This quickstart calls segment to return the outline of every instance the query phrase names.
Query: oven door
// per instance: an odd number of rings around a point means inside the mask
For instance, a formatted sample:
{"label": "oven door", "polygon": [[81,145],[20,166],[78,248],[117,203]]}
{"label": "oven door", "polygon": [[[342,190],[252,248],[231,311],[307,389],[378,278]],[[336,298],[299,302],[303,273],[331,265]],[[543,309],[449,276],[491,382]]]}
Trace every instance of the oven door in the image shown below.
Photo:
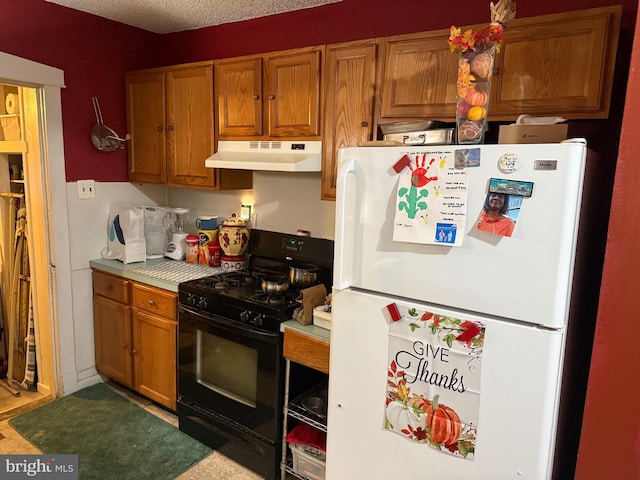
{"label": "oven door", "polygon": [[178,392],[180,400],[237,423],[272,442],[278,442],[280,434],[280,412],[282,408],[282,378],[283,366],[281,334],[263,331],[242,323],[234,322],[213,314],[200,312],[181,305],[179,309],[179,374]]}

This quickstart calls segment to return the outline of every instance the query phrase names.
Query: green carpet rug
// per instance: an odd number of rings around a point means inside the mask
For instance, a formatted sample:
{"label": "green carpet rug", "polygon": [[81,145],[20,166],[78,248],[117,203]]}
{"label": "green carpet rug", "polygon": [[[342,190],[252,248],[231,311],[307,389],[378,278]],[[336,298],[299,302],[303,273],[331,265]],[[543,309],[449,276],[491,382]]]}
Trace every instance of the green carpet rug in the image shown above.
{"label": "green carpet rug", "polygon": [[108,480],[115,479],[156,480],[173,479],[212,452],[210,448],[182,432],[168,423],[141,408],[103,384],[96,384],[9,420],[9,424],[43,452],[49,454],[78,454],[79,480]]}

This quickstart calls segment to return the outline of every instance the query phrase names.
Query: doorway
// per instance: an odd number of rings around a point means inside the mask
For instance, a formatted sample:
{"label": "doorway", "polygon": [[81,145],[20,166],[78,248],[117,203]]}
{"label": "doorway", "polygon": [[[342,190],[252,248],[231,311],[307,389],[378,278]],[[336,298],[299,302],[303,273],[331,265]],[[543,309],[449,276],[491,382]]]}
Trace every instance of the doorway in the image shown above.
{"label": "doorway", "polygon": [[0,141],[0,155],[9,160],[9,156],[20,154],[23,164],[25,203],[30,218],[27,243],[31,253],[30,262],[35,330],[37,373],[37,392],[45,396],[61,396],[65,390],[65,373],[73,369],[73,359],[74,347],[62,349],[60,339],[73,325],[71,302],[70,262],[68,248],[68,227],[65,192],[61,102],[60,90],[64,85],[62,71],[58,69],[0,52],[0,84],[11,85],[20,90],[22,131],[18,141]]}
{"label": "doorway", "polygon": [[34,248],[46,235],[48,222],[45,215],[38,219],[46,209],[47,195],[36,195],[42,199],[30,199],[26,192],[45,192],[41,174],[41,162],[38,112],[37,89],[20,85],[0,84],[0,97],[4,100],[0,106],[0,215],[2,221],[0,227],[1,331],[0,345],[1,369],[0,413],[11,411],[51,393],[51,386],[40,381],[38,372],[50,370],[44,362],[50,360],[42,354],[50,348],[41,349],[35,338],[50,343],[51,339],[40,335],[41,324],[50,320],[50,315],[41,312],[35,305],[36,298],[49,295],[31,288],[38,283],[41,288],[46,288],[45,282],[35,280],[44,273],[36,266],[48,261],[46,248]]}

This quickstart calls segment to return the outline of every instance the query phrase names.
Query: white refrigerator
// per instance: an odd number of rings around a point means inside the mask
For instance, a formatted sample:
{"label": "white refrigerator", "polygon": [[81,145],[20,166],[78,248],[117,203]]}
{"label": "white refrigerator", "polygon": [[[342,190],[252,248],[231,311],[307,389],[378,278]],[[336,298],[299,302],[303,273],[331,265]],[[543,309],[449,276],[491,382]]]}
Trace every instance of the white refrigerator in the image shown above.
{"label": "white refrigerator", "polygon": [[[558,144],[342,148],[338,176],[329,394],[326,478],[330,480],[412,478],[424,480],[483,479],[550,479],[556,459],[556,478],[567,478],[574,466],[589,358],[595,308],[592,301],[588,313],[575,313],[576,254],[587,157],[586,143],[579,139]],[[573,329],[577,345],[567,350]]]}

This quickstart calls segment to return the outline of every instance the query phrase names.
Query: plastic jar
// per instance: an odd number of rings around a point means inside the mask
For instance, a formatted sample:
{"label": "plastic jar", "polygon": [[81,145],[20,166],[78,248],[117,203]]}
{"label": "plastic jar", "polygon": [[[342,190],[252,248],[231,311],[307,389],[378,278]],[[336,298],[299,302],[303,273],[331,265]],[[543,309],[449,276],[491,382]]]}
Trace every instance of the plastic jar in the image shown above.
{"label": "plastic jar", "polygon": [[209,253],[209,266],[213,267],[217,267],[221,266],[221,252],[220,245],[218,241],[210,241],[207,245]]}
{"label": "plastic jar", "polygon": [[187,235],[186,240],[186,263],[193,264],[198,264],[199,243],[199,239],[197,235]]}

